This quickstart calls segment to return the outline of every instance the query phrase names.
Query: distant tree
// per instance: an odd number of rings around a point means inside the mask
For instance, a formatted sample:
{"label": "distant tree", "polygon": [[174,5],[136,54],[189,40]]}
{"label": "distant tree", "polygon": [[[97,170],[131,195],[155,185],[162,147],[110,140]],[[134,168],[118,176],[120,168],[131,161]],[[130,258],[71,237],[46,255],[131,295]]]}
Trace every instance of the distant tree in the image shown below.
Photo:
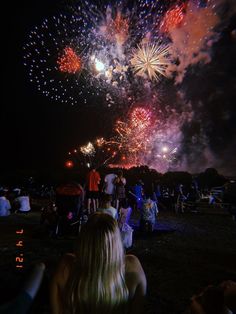
{"label": "distant tree", "polygon": [[202,173],[200,173],[197,179],[199,183],[201,188],[210,188],[218,186],[221,186],[227,181],[225,177],[219,174],[215,168],[208,168]]}
{"label": "distant tree", "polygon": [[173,187],[180,183],[184,185],[188,186],[191,184],[192,180],[192,175],[187,172],[168,172],[163,175],[161,183],[168,186],[173,186]]}
{"label": "distant tree", "polygon": [[140,166],[136,167],[133,167],[128,170],[126,178],[127,178],[128,185],[133,186],[138,180],[142,180],[146,188],[147,189],[151,189],[153,182],[158,181],[160,181],[160,179],[162,176],[162,174],[158,173],[155,169],[151,169],[147,166]]}

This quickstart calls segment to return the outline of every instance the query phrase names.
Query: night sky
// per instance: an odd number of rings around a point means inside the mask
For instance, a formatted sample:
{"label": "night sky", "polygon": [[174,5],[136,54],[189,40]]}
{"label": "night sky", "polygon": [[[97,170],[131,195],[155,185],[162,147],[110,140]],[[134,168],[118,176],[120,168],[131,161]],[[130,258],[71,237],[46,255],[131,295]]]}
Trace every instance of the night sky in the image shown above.
{"label": "night sky", "polygon": [[[60,9],[60,4],[58,7],[58,1],[45,1],[36,2],[28,1],[24,1],[13,4],[7,4],[11,13],[9,17],[8,32],[5,54],[4,65],[4,86],[3,91],[4,95],[1,110],[1,133],[3,136],[1,155],[1,166],[2,170],[9,169],[12,173],[12,169],[39,169],[55,167],[63,167],[67,152],[76,145],[82,144],[90,138],[98,134],[102,134],[109,130],[109,126],[105,126],[101,119],[105,113],[92,104],[89,106],[82,106],[78,109],[67,105],[51,101],[39,94],[34,86],[29,82],[26,70],[23,65],[23,57],[22,48],[25,40],[28,33],[34,25],[41,22],[44,18]],[[91,126],[96,125],[97,132]]]}
{"label": "night sky", "polygon": [[[23,55],[22,48],[27,38],[27,35],[34,25],[40,24],[44,18],[63,10],[63,3],[58,1],[33,1],[26,0],[19,2],[6,4],[7,8],[8,22],[1,27],[6,30],[6,37],[2,50],[4,54],[3,60],[3,89],[1,109],[1,132],[2,136],[1,151],[1,171],[12,171],[22,169],[32,169],[37,170],[63,167],[66,153],[74,147],[81,145],[97,136],[109,136],[112,130],[112,124],[117,115],[122,115],[123,108],[108,108],[102,105],[102,100],[98,98],[90,99],[87,105],[82,103],[77,106],[72,106],[52,101],[40,94],[29,80],[26,69],[23,65]],[[184,92],[184,101],[191,103],[194,113],[194,117],[189,124],[185,124],[182,129],[184,137],[180,154],[184,155],[186,170],[196,172],[199,165],[199,172],[210,166],[215,167],[225,174],[236,174],[236,112],[235,108],[236,90],[236,36],[235,32],[236,24],[236,15],[231,14],[219,31],[219,38],[212,48],[212,57],[210,62],[203,65],[197,64],[190,67],[181,84],[177,88],[173,80],[166,82],[165,91],[169,85],[173,93]],[[202,159],[201,154],[207,147],[210,152],[210,156],[208,162],[206,155]],[[162,96],[168,95],[167,90]],[[192,162],[195,166],[191,167]]]}

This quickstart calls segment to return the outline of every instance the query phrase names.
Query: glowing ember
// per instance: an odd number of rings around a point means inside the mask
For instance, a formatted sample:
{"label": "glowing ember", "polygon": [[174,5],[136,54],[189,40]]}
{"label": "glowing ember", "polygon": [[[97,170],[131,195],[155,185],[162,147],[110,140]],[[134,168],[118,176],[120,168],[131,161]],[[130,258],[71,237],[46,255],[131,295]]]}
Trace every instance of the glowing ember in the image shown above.
{"label": "glowing ember", "polygon": [[73,74],[81,70],[81,60],[76,54],[71,47],[67,47],[64,49],[64,53],[63,56],[58,58],[57,62],[59,66],[59,70],[62,72],[70,73],[74,73]]}
{"label": "glowing ember", "polygon": [[92,143],[90,142],[86,145],[81,147],[80,150],[85,156],[91,156],[95,154],[95,149]]}
{"label": "glowing ember", "polygon": [[185,16],[186,5],[185,3],[183,4],[178,6],[178,5],[173,7],[166,12],[164,17],[160,25],[160,31],[164,33],[167,32],[168,32],[172,29],[176,28],[180,26]]}
{"label": "glowing ember", "polygon": [[74,163],[70,160],[67,160],[65,163],[65,167],[68,168],[73,168],[74,167]]}

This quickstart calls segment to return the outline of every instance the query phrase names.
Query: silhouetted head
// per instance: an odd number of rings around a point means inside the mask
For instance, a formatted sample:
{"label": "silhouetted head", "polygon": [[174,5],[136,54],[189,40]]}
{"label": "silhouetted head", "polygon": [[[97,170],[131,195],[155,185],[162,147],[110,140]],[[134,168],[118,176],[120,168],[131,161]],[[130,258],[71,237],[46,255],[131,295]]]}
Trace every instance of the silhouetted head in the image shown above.
{"label": "silhouetted head", "polygon": [[124,277],[125,271],[125,264],[123,244],[117,222],[108,214],[98,212],[90,216],[87,222],[82,228],[78,238],[76,253],[76,261],[74,271],[71,275],[71,279],[68,288],[67,299],[68,303],[64,306],[73,309],[73,313],[124,313],[124,307],[126,307],[128,302],[128,290],[126,286]]}
{"label": "silhouetted head", "polygon": [[118,177],[122,177],[123,175],[123,171],[121,170],[120,169],[117,173]]}
{"label": "silhouetted head", "polygon": [[100,202],[100,208],[106,208],[110,206],[111,206],[112,196],[108,194],[105,193],[101,195]]}

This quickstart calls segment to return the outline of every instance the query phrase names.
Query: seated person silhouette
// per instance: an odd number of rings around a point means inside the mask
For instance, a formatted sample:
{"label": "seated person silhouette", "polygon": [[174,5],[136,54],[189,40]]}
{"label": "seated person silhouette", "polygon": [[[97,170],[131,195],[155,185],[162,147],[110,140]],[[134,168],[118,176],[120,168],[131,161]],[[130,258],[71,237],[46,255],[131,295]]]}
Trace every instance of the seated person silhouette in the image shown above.
{"label": "seated person silhouette", "polygon": [[228,280],[223,282],[219,285],[215,286],[211,285],[204,288],[198,295],[194,295],[191,299],[191,303],[189,308],[186,314],[231,314],[236,313],[236,282]]}
{"label": "seated person silhouette", "polygon": [[33,268],[25,282],[22,288],[22,290],[14,299],[9,302],[5,304],[0,306],[0,313],[3,314],[24,314],[28,313],[32,304],[33,300],[34,300],[43,280],[45,269],[45,264],[43,263],[37,263]]}
{"label": "seated person silhouette", "polygon": [[116,220],[107,214],[96,212],[90,216],[87,223],[82,226],[77,242],[74,254],[66,254],[60,262],[51,284],[51,302],[53,314],[71,313],[104,313],[108,314],[134,313],[138,314],[142,313],[143,305],[146,293],[146,277],[142,267],[138,259],[133,255],[125,255],[119,228]]}
{"label": "seated person silhouette", "polygon": [[112,200],[112,196],[108,194],[102,194],[100,201],[100,205],[98,209],[99,212],[101,212],[109,214],[115,219],[119,218],[118,217],[118,213],[117,209],[112,206],[111,204]]}

